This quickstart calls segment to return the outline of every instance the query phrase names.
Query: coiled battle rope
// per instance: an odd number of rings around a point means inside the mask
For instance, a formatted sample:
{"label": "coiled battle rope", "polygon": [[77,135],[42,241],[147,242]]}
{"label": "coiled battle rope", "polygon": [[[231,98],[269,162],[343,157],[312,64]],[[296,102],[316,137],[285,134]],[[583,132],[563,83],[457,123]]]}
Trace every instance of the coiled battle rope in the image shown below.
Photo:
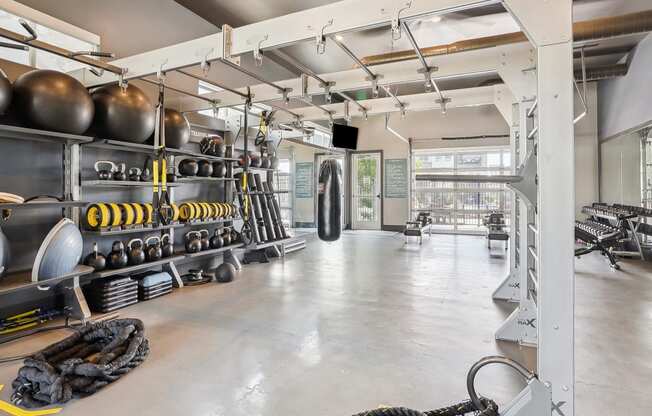
{"label": "coiled battle rope", "polygon": [[62,341],[53,344],[25,359],[24,363],[12,385],[14,392],[11,399],[14,404],[29,408],[39,407],[57,403],[65,403],[73,398],[92,394],[101,388],[116,380],[142,363],[149,353],[148,341],[144,336],[144,325],[139,319],[118,319],[110,321],[100,322],[87,325]]}
{"label": "coiled battle rope", "polygon": [[480,410],[474,405],[472,401],[467,401],[451,406],[423,412],[402,407],[386,408],[380,408],[356,414],[355,416],[460,416],[472,413],[478,416],[498,416],[498,407],[496,403],[488,399],[481,398],[484,409]]}

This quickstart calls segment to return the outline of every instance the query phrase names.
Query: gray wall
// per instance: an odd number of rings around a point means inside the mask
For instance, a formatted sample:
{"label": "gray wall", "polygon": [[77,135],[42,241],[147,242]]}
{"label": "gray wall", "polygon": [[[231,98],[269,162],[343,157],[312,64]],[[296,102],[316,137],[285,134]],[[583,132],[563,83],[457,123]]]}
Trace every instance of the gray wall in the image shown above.
{"label": "gray wall", "polygon": [[652,105],[650,105],[650,88],[652,61],[652,36],[648,35],[638,46],[633,54],[628,75],[624,77],[601,82],[599,89],[599,136],[601,140],[618,135],[649,123],[652,121]]}
{"label": "gray wall", "polygon": [[641,141],[640,134],[635,132],[618,137],[601,143],[600,147],[601,155],[600,180],[601,202],[626,204],[638,206],[641,202],[641,186],[640,181],[641,173],[640,150]]}

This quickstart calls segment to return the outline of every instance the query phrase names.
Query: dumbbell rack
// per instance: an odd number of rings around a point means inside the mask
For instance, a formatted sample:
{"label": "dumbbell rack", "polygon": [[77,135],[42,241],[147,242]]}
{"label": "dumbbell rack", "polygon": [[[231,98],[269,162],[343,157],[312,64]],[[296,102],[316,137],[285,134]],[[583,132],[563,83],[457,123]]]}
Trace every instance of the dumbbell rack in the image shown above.
{"label": "dumbbell rack", "polygon": [[611,248],[618,243],[626,235],[620,227],[606,224],[592,220],[576,221],[575,226],[575,237],[580,240],[586,243],[586,247],[577,248],[574,255],[579,258],[581,256],[595,251],[599,251],[609,259],[611,267],[618,269],[620,268]]}
{"label": "dumbbell rack", "polygon": [[643,249],[643,245],[639,236],[639,229],[642,225],[642,222],[637,220],[640,216],[646,216],[633,212],[625,206],[611,205],[597,203],[590,206],[586,206],[582,208],[582,212],[595,220],[600,218],[608,221],[618,227],[627,230],[631,235],[625,236],[636,245],[637,251],[612,250],[612,253],[618,256],[629,257],[638,257],[643,260],[647,260]]}

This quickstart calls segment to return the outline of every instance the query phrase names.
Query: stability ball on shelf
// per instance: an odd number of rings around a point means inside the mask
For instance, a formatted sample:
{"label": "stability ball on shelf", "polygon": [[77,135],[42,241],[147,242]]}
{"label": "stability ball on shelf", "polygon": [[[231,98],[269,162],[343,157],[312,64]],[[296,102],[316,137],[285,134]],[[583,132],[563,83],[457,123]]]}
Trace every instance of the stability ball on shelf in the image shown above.
{"label": "stability ball on shelf", "polygon": [[155,111],[153,105],[145,93],[137,87],[130,84],[124,89],[115,83],[97,89],[91,95],[95,105],[95,117],[93,121],[93,129],[95,134],[102,138],[138,143],[143,143],[152,135],[155,125]]}
{"label": "stability ball on shelf", "polygon": [[12,107],[23,122],[30,127],[55,131],[72,134],[81,134],[88,130],[94,115],[94,104],[86,88],[74,78],[64,73],[51,70],[33,70],[22,75],[15,80],[13,87],[13,98]]}
{"label": "stability ball on shelf", "polygon": [[181,113],[173,109],[165,108],[165,135],[166,147],[180,149],[189,142],[191,132],[189,123],[186,117]]}
{"label": "stability ball on shelf", "polygon": [[12,96],[12,87],[11,83],[2,70],[0,70],[0,114],[5,114],[6,110],[8,109],[11,102]]}

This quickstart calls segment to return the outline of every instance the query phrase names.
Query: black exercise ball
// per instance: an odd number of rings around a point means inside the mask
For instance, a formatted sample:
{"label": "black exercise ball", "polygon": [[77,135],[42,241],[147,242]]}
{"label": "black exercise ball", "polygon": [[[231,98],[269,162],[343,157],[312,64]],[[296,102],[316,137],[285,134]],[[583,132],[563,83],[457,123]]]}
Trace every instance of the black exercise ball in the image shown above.
{"label": "black exercise ball", "polygon": [[11,102],[12,96],[12,87],[11,83],[7,77],[5,76],[4,72],[0,70],[0,114],[4,114],[8,108]]}
{"label": "black exercise ball", "polygon": [[179,149],[189,142],[191,133],[189,123],[186,117],[176,110],[165,108],[165,137],[166,147],[169,147]]}
{"label": "black exercise ball", "polygon": [[234,280],[236,275],[236,269],[234,265],[230,263],[223,263],[215,269],[215,279],[220,283],[226,283],[230,282]]}
{"label": "black exercise ball", "polygon": [[33,70],[22,75],[15,80],[13,87],[13,107],[21,119],[30,127],[55,131],[72,134],[81,134],[88,130],[94,115],[94,105],[90,95],[84,86],[74,78],[64,73],[51,70]]}
{"label": "black exercise ball", "polygon": [[123,90],[117,83],[96,89],[91,95],[95,105],[95,117],[93,121],[93,128],[96,135],[102,138],[138,143],[143,143],[152,135],[155,125],[155,112],[153,104],[142,90],[130,84]]}

